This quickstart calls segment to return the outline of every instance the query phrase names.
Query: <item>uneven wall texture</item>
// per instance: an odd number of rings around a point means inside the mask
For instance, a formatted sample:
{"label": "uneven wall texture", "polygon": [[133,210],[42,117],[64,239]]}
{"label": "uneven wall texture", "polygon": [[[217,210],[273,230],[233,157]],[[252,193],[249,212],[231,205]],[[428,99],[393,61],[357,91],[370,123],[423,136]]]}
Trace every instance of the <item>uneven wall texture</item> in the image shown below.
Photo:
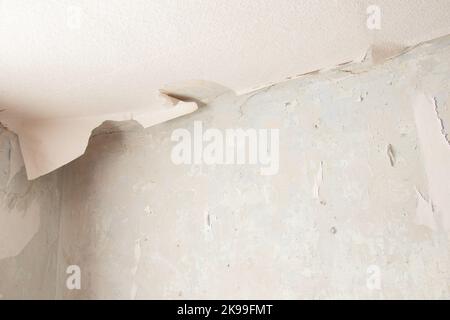
{"label": "uneven wall texture", "polygon": [[[423,92],[436,100],[439,112],[444,122],[449,119],[450,38],[425,45],[384,64],[367,69],[364,65],[348,66],[277,85],[242,97],[226,94],[194,114],[143,131],[131,125],[115,130],[113,126],[94,135],[84,156],[63,168],[63,194],[58,298],[450,298],[449,230],[440,227],[433,228],[419,217],[418,204],[429,198],[427,179],[413,108],[417,93]],[[173,165],[170,155],[174,142],[169,138],[175,128],[186,128],[193,132],[193,121],[202,121],[205,128],[280,128],[280,169],[277,175],[261,176],[257,165]],[[82,291],[69,291],[64,288],[65,268],[71,264],[79,265],[83,273]],[[379,285],[371,282],[374,275],[380,277]],[[439,226],[440,221],[436,216],[431,218]]]}
{"label": "uneven wall texture", "polygon": [[[450,123],[450,38],[446,37],[421,46],[381,65],[350,65],[310,75],[243,96],[224,94],[196,113],[144,130],[134,123],[108,123],[93,134],[85,155],[50,175],[40,178],[30,184],[47,210],[41,210],[39,231],[17,256],[0,260],[0,290],[13,292],[14,276],[19,284],[27,283],[28,270],[36,273],[31,258],[40,254],[41,275],[55,273],[46,290],[56,285],[56,298],[66,299],[89,298],[376,298],[450,298],[450,231],[444,223],[450,212],[433,200],[435,175],[430,176],[429,141],[423,139],[422,120],[414,106],[424,101],[425,114],[443,126],[438,128],[439,139],[445,139]],[[194,121],[201,121],[206,128],[279,128],[280,154],[279,174],[262,177],[257,165],[176,165],[170,160],[174,143],[169,137],[177,127],[193,131]],[[79,265],[82,273],[81,290],[67,290],[65,282],[68,265]],[[57,233],[53,227],[56,220],[60,226],[57,267],[54,258]],[[439,165],[444,177],[449,168],[442,160]],[[58,211],[54,206],[60,193],[61,197]],[[42,286],[43,279],[38,280],[35,287]],[[9,185],[3,193],[11,194]],[[4,216],[10,209],[2,209]]]}
{"label": "uneven wall texture", "polygon": [[18,145],[17,136],[4,128],[0,127],[0,299],[54,299],[56,291],[57,255],[60,209],[60,194],[58,186],[57,171],[34,181],[28,181]]}

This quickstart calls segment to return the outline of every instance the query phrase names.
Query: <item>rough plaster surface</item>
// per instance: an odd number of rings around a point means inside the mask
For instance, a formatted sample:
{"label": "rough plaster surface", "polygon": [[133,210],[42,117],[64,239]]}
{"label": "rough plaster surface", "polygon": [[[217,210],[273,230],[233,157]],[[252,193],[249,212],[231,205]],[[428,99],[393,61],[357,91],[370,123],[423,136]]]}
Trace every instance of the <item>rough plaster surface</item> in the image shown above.
{"label": "rough plaster surface", "polygon": [[[423,209],[433,196],[435,181],[429,178],[426,144],[434,141],[420,141],[416,123],[416,102],[436,116],[433,98],[437,101],[439,113],[448,116],[450,61],[450,39],[446,37],[374,68],[352,66],[310,76],[271,87],[256,94],[237,97],[232,94],[223,95],[198,112],[146,130],[133,129],[133,125],[98,132],[91,138],[86,154],[60,170],[64,176],[58,290],[58,298],[407,298],[450,298],[449,232],[435,215],[423,217]],[[280,173],[273,176],[261,176],[256,166],[173,165],[170,159],[172,130],[180,127],[192,130],[194,119],[211,128],[280,128]],[[63,285],[64,271],[68,264],[79,264],[84,273],[82,291],[67,291]],[[367,285],[374,269],[380,271],[380,288],[376,289]],[[430,128],[441,130],[437,117],[430,116]],[[448,170],[449,162],[440,164],[441,170]],[[449,214],[449,207],[441,207],[441,214]],[[420,92],[431,98],[420,101]]]}
{"label": "rough plaster surface", "polygon": [[446,137],[446,132],[437,107],[437,100],[428,98],[424,95],[418,95],[414,104],[415,117],[423,154],[428,183],[429,195],[428,207],[431,208],[430,220],[430,224],[435,227],[434,219],[440,219],[442,228],[450,232],[450,189],[449,185],[450,179],[450,143]]}
{"label": "rough plaster surface", "polygon": [[[159,97],[159,90],[182,92],[187,96],[212,98],[225,87],[241,94],[315,70],[333,67],[338,64],[361,59],[371,46],[375,62],[399,52],[406,47],[450,33],[450,2],[446,0],[343,0],[251,0],[206,0],[184,1],[158,0],[149,1],[85,0],[0,0],[0,108],[0,120],[19,134],[29,178],[32,179],[49,172],[81,155],[85,149],[91,130],[105,120],[134,119],[145,117],[145,122],[157,123],[195,110],[197,108],[167,108]],[[380,8],[380,29],[372,30],[367,27],[368,7],[374,4]]]}
{"label": "rough plaster surface", "polygon": [[57,172],[53,173],[34,181],[28,181],[21,157],[20,151],[17,147],[17,136],[1,127],[0,129],[0,299],[51,299],[55,297],[56,283],[57,250],[60,210],[60,195],[57,183]]}
{"label": "rough plaster surface", "polygon": [[[448,189],[433,167],[434,149],[445,155],[436,162],[440,171],[447,172],[445,136],[449,131],[450,41],[448,36],[422,46],[376,67],[349,65],[331,71],[313,74],[240,97],[231,93],[223,94],[198,112],[143,130],[136,122],[108,123],[95,131],[83,156],[56,171],[60,203],[59,239],[56,271],[56,299],[97,298],[338,298],[450,298],[450,265],[449,230],[444,227],[449,214],[443,195]],[[192,130],[194,121],[202,121],[207,128],[280,128],[280,172],[273,176],[261,176],[257,165],[173,165],[170,156],[172,147],[171,134],[176,127]],[[15,273],[19,284],[15,287],[0,284],[0,291],[6,299],[29,285],[26,271],[17,272],[17,268],[31,268],[31,251],[36,245],[46,252],[56,252],[55,246],[42,246],[42,236],[53,230],[42,211],[40,229],[18,256],[0,260],[0,281]],[[66,290],[67,265],[80,265],[82,275],[81,290]],[[47,193],[55,176],[51,174],[35,180],[43,193],[41,201],[46,206]],[[375,272],[379,272],[379,287],[369,284]],[[2,168],[10,167],[8,163],[1,161]],[[56,269],[52,263],[49,272]]]}

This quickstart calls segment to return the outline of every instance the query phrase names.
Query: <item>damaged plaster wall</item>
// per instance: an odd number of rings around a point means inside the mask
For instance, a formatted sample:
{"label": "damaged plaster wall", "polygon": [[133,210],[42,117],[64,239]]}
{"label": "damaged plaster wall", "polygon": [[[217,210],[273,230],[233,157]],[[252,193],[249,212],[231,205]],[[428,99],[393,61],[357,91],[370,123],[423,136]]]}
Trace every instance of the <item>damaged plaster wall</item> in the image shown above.
{"label": "damaged plaster wall", "polygon": [[55,297],[56,283],[57,242],[58,244],[60,194],[57,182],[57,171],[37,180],[28,181],[16,135],[0,125],[0,299],[51,299]]}
{"label": "damaged plaster wall", "polygon": [[[110,124],[94,133],[83,156],[58,170],[63,186],[57,284],[57,297],[66,299],[95,298],[450,298],[450,257],[448,220],[450,213],[448,205],[448,147],[443,140],[449,131],[450,57],[450,36],[423,45],[401,56],[374,67],[366,65],[347,65],[335,70],[309,75],[244,96],[224,94],[197,112],[144,130],[134,123]],[[280,169],[278,175],[262,176],[255,165],[176,165],[171,162],[171,132],[179,127],[192,131],[194,121],[202,121],[206,128],[280,128]],[[70,265],[79,265],[82,273],[82,290],[67,290],[65,269]]]}
{"label": "damaged plaster wall", "polygon": [[[21,298],[301,298],[450,298],[449,207],[449,150],[448,137],[450,118],[450,38],[446,37],[423,45],[379,66],[347,65],[331,71],[313,74],[240,97],[227,93],[193,114],[145,130],[136,122],[108,122],[94,132],[85,155],[52,173],[31,181],[27,179],[16,135],[0,127],[0,299]],[[173,144],[169,137],[175,128],[192,129],[195,120],[210,128],[280,128],[280,173],[273,176],[260,176],[258,167],[247,165],[240,166],[174,165],[169,158]],[[68,265],[79,265],[82,273],[81,290],[68,290],[66,286]]]}

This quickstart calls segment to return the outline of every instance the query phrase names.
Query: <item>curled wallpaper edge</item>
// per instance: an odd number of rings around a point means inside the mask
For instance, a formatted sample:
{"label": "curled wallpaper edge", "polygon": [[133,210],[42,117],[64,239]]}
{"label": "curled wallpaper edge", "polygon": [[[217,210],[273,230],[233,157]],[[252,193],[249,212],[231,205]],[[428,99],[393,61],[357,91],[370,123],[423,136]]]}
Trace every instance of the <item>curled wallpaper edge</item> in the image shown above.
{"label": "curled wallpaper edge", "polygon": [[170,107],[170,100],[164,97],[165,102],[162,107],[155,110],[139,110],[131,112],[124,112],[105,115],[97,115],[85,117],[69,118],[46,119],[34,120],[29,122],[25,121],[16,122],[12,121],[5,121],[4,124],[18,135],[24,163],[28,179],[33,180],[54,170],[66,164],[84,154],[92,131],[106,120],[117,121],[135,120],[145,128],[191,113],[197,110],[198,106],[196,102],[175,101]]}
{"label": "curled wallpaper edge", "polygon": [[419,143],[423,158],[428,188],[428,195],[432,210],[440,219],[442,227],[445,231],[450,231],[450,190],[447,185],[450,180],[450,146],[442,131],[442,123],[437,112],[436,100],[432,98],[424,93],[418,93],[413,103],[413,108]]}

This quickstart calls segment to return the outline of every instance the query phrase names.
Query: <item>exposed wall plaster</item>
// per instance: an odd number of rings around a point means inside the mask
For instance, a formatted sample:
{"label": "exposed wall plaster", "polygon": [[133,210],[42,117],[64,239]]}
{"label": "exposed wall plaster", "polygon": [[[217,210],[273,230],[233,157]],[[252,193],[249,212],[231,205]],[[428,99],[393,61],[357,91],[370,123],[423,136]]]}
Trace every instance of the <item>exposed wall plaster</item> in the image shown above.
{"label": "exposed wall plaster", "polygon": [[[5,207],[1,207],[0,211],[3,212],[0,216],[0,226],[2,226],[0,230],[0,259],[2,259],[15,256],[19,254],[37,232],[40,226],[40,207],[36,201],[33,201],[27,205],[24,209],[19,209],[15,208],[11,210]],[[2,201],[3,205],[7,205],[7,202]]]}
{"label": "exposed wall plaster", "polygon": [[445,136],[442,122],[438,115],[437,106],[434,98],[426,95],[422,93],[417,95],[413,103],[414,112],[416,124],[425,166],[428,183],[429,197],[435,212],[439,215],[442,222],[442,227],[450,232],[450,190],[449,186],[450,180],[450,145]]}
{"label": "exposed wall plaster", "polygon": [[[83,156],[51,174],[27,182],[17,148],[17,137],[0,127],[0,232],[2,257],[0,261],[0,294],[4,298],[173,298],[449,298],[450,267],[448,215],[449,145],[446,139],[449,111],[436,101],[447,101],[450,88],[450,38],[446,37],[420,46],[382,64],[375,65],[346,65],[334,70],[322,71],[243,96],[225,92],[200,111],[144,130],[133,122],[115,126],[108,123],[95,131]],[[280,172],[273,176],[261,176],[253,166],[176,165],[170,161],[172,131],[179,128],[192,129],[194,121],[201,121],[207,128],[280,128]],[[74,264],[80,265],[83,277],[81,290],[66,290],[66,267]],[[117,119],[137,119],[134,115]]]}
{"label": "exposed wall plaster", "polygon": [[57,249],[59,225],[61,193],[58,184],[56,172],[31,182],[27,179],[18,143],[17,135],[4,128],[0,127],[0,292],[4,299],[50,299],[55,297],[56,287],[56,275]]}
{"label": "exposed wall plaster", "polygon": [[129,120],[135,120],[145,128],[192,112],[197,109],[197,102],[185,102],[177,100],[173,103],[173,98],[162,98],[160,102],[162,106],[158,111],[153,110],[151,111],[142,110],[138,111],[114,114],[75,118],[33,120],[32,124],[25,121],[17,121],[7,122],[8,126],[19,135],[20,145],[27,170],[28,179],[33,179],[50,172],[80,156],[84,153],[90,136],[92,131],[106,120],[120,121]]}
{"label": "exposed wall plaster", "polygon": [[[74,292],[59,286],[57,297],[68,299],[104,298],[236,299],[293,298],[441,299],[450,297],[450,244],[442,215],[448,207],[445,201],[448,161],[447,148],[439,118],[447,125],[448,110],[443,107],[450,91],[450,36],[418,47],[382,64],[374,65],[345,65],[340,69],[323,71],[242,96],[225,93],[199,111],[145,130],[100,130],[91,139],[85,155],[57,171],[64,175],[59,270],[76,261],[90,276],[82,290]],[[229,128],[278,128],[280,132],[280,172],[272,176],[261,176],[258,169],[250,165],[173,164],[170,157],[174,143],[170,139],[172,131],[181,128],[193,132],[196,121],[201,121],[204,127],[225,130]],[[60,271],[58,283],[64,284],[65,274]],[[441,102],[436,113],[433,96]]]}

